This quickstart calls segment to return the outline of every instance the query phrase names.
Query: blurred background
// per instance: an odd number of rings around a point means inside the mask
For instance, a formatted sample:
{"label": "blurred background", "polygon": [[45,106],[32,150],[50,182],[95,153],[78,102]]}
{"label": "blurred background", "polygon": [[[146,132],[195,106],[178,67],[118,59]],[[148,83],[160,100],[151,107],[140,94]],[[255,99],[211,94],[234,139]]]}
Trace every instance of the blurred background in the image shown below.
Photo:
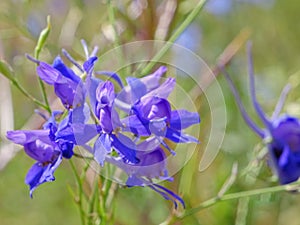
{"label": "blurred background", "polygon": [[[84,38],[90,46],[99,45],[99,55],[111,49],[117,44],[114,32],[115,27],[120,44],[140,40],[167,40],[197,4],[196,0],[159,0],[112,1],[115,13],[113,27],[109,18],[109,8],[106,1],[96,0],[5,0],[0,2],[0,57],[12,65],[21,84],[36,98],[41,99],[34,65],[24,57],[25,53],[33,54],[39,33],[46,25],[47,14],[51,16],[52,30],[40,57],[44,61],[51,63],[54,57],[64,48],[72,54],[75,59],[82,60],[84,55],[79,41]],[[247,60],[245,49],[245,41],[249,38],[253,43],[253,53],[258,97],[266,112],[271,114],[282,89],[289,81],[293,87],[283,110],[295,116],[300,116],[300,98],[299,93],[300,71],[300,32],[299,19],[300,3],[296,0],[210,0],[194,21],[181,35],[176,42],[196,53],[213,69],[229,44],[234,40],[238,47],[228,59],[228,70],[238,88],[248,112],[259,123],[251,106],[248,93]],[[55,173],[56,181],[50,184],[40,186],[36,192],[33,199],[29,198],[28,188],[24,183],[24,178],[33,161],[15,146],[5,140],[6,130],[30,128],[38,128],[41,124],[40,118],[32,115],[36,106],[25,97],[3,77],[0,76],[0,225],[80,224],[79,214],[69,189],[75,189],[75,183],[69,163],[64,163]],[[173,182],[167,182],[163,184],[184,197],[188,207],[192,207],[216,195],[230,174],[233,163],[238,162],[240,172],[255,158],[254,149],[261,140],[247,127],[240,115],[224,78],[220,75],[218,79],[226,102],[227,118],[226,133],[219,153],[209,168],[202,172],[198,171],[199,162],[204,150],[200,144],[186,166],[176,174]],[[245,217],[241,216],[237,200],[219,203],[175,224],[201,224],[205,225],[222,224],[280,224],[299,225],[300,195],[291,193],[276,193],[251,198]],[[159,224],[167,218],[172,209],[173,205],[148,188],[119,188],[115,208],[116,225]],[[245,182],[245,177],[239,176],[229,192],[234,192],[276,185],[277,181],[265,160],[257,180],[250,183]],[[200,91],[196,96],[195,103],[202,119],[199,140],[206,140],[210,125],[210,110],[205,97]],[[186,89],[192,89],[194,83],[186,80]],[[54,97],[50,94],[51,102]]]}

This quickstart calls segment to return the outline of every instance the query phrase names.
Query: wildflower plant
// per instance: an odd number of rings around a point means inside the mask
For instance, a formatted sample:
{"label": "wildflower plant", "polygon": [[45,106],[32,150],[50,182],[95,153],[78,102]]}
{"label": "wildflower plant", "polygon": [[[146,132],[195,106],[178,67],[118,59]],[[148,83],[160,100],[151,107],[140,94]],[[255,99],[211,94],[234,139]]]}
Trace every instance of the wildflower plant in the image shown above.
{"label": "wildflower plant", "polygon": [[[158,183],[165,180],[172,181],[172,177],[168,174],[167,161],[168,154],[175,157],[176,153],[166,140],[176,143],[199,143],[198,139],[185,133],[184,130],[189,127],[200,123],[200,118],[197,112],[191,112],[185,109],[173,109],[168,99],[175,86],[176,82],[175,78],[167,78],[163,81],[163,77],[167,71],[167,66],[161,66],[151,74],[138,78],[126,76],[126,86],[119,75],[114,72],[94,71],[94,67],[97,62],[97,46],[90,55],[86,41],[81,41],[87,58],[82,64],[74,60],[66,50],[61,51],[64,56],[77,70],[76,72],[65,64],[61,56],[57,56],[51,64],[38,60],[38,53],[34,57],[27,55],[28,59],[37,65],[36,72],[41,84],[42,90],[46,84],[52,86],[55,94],[65,109],[58,111],[53,111],[45,99],[45,104],[38,102],[47,112],[36,111],[45,121],[41,130],[16,130],[7,132],[7,137],[10,141],[23,146],[25,153],[36,161],[26,175],[25,182],[29,187],[31,198],[35,189],[44,183],[56,180],[54,174],[63,160],[71,160],[74,156],[87,160],[87,166],[93,160],[102,167],[112,164],[128,176],[125,186],[129,187],[138,186],[147,186],[159,194],[167,200],[172,200],[176,209],[179,202],[184,209],[185,203],[179,195]],[[41,49],[47,37],[50,27],[48,19],[48,26],[41,34],[37,49]],[[103,74],[108,78],[103,80],[97,77],[96,74]],[[74,149],[81,147],[79,153]],[[78,186],[82,185],[78,179]],[[102,222],[104,215],[100,215]],[[82,222],[85,216],[82,214]]]}
{"label": "wildflower plant", "polygon": [[[55,93],[65,108],[65,111],[54,111],[49,118],[45,115],[46,120],[42,130],[26,130],[8,131],[7,138],[17,144],[23,145],[26,154],[37,161],[28,172],[26,182],[30,187],[30,196],[40,184],[55,180],[53,174],[63,159],[70,159],[74,154],[74,146],[83,146],[102,167],[106,161],[118,166],[128,174],[127,186],[142,186],[147,185],[167,199],[173,201],[177,208],[177,200],[184,206],[183,200],[176,194],[160,185],[152,183],[153,178],[170,180],[165,164],[166,154],[164,148],[175,155],[175,153],[164,140],[166,138],[176,143],[198,142],[197,138],[184,134],[184,129],[200,122],[198,113],[185,110],[172,110],[167,98],[175,84],[175,79],[171,78],[160,84],[159,80],[166,71],[167,67],[160,67],[156,72],[140,79],[127,77],[128,86],[124,87],[123,83],[119,83],[121,87],[125,89],[120,99],[115,91],[113,82],[106,80],[101,80],[95,77],[93,71],[94,64],[97,60],[97,56],[91,55],[79,68],[83,75],[78,75],[65,65],[60,56],[56,57],[51,65],[28,56],[30,60],[37,64],[37,73],[41,80],[54,87]],[[117,109],[125,110],[126,115],[122,119]],[[66,55],[76,66],[80,66],[66,53]],[[121,82],[120,77],[112,72],[114,78]],[[96,138],[92,144],[87,144],[92,138]],[[88,49],[84,41],[84,49]],[[91,119],[93,124],[89,123]]]}
{"label": "wildflower plant", "polygon": [[290,84],[286,85],[282,92],[282,93],[271,117],[269,118],[265,113],[258,102],[256,96],[255,83],[251,50],[251,43],[249,42],[247,47],[248,53],[249,76],[250,86],[250,95],[253,106],[259,118],[266,128],[260,128],[250,117],[247,113],[241,101],[241,99],[228,73],[223,69],[224,75],[230,86],[242,115],[247,124],[259,137],[263,139],[267,146],[270,164],[277,176],[281,184],[288,184],[298,180],[300,175],[299,170],[299,149],[300,133],[299,119],[287,114],[280,115],[284,102],[291,87]]}
{"label": "wildflower plant", "polygon": [[[193,194],[189,195],[189,186],[185,192],[166,186],[174,181],[174,172],[170,166],[170,160],[175,159],[179,156],[188,158],[191,146],[205,146],[206,150],[200,160],[199,171],[203,172],[211,163],[219,152],[226,125],[226,111],[220,110],[223,106],[224,100],[221,94],[221,104],[214,103],[206,96],[211,112],[211,133],[208,141],[199,139],[198,134],[190,135],[189,131],[203,123],[198,112],[202,108],[177,107],[171,99],[176,90],[177,80],[171,75],[182,68],[173,69],[166,61],[161,60],[166,53],[203,7],[206,1],[200,1],[174,33],[162,45],[155,43],[159,50],[148,60],[141,59],[142,63],[133,66],[134,71],[102,68],[99,46],[94,47],[91,52],[85,40],[81,41],[85,57],[75,57],[64,49],[52,61],[42,61],[39,56],[45,44],[51,28],[50,17],[46,28],[41,32],[33,55],[26,53],[26,57],[36,68],[36,74],[44,100],[39,100],[30,95],[21,85],[10,66],[0,59],[0,72],[27,97],[33,101],[38,108],[35,112],[44,120],[40,128],[29,130],[8,130],[5,137],[12,142],[23,147],[25,154],[35,161],[27,173],[24,181],[29,188],[29,197],[35,198],[38,187],[55,180],[55,173],[64,162],[69,162],[74,174],[78,190],[70,190],[78,207],[82,225],[103,224],[115,224],[114,206],[116,199],[117,188],[147,188],[170,202],[173,209],[168,217],[161,225],[173,224],[222,201],[239,200],[238,211],[248,212],[249,198],[256,195],[268,194],[283,191],[298,191],[300,171],[300,122],[298,118],[288,115],[280,115],[291,85],[285,87],[271,117],[266,115],[256,97],[253,66],[250,43],[248,47],[248,58],[251,102],[264,128],[259,127],[246,111],[236,87],[224,67],[231,60],[219,61],[214,71],[209,73],[210,83],[203,77],[204,84],[199,84],[202,78],[191,75],[198,85],[195,99],[199,97],[211,83],[217,81],[215,76],[222,72],[226,78],[242,116],[247,124],[261,139],[267,150],[258,153],[253,151],[254,158],[265,158],[279,180],[280,185],[228,193],[236,182],[242,179],[252,189],[262,166],[250,161],[247,168],[240,174],[238,162],[234,163],[230,174],[215,196],[199,203],[192,201]],[[224,52],[223,56],[232,57],[236,52],[237,43],[235,39]],[[54,96],[60,103],[60,107],[50,105],[48,93],[45,89],[54,91]],[[114,16],[112,3],[108,0],[110,21],[113,25]],[[215,82],[219,89],[211,89],[213,98],[217,99],[220,91],[219,83]],[[194,185],[193,172],[188,169],[183,174],[189,173],[190,185]],[[115,48],[120,44],[115,27],[112,28],[115,33]],[[180,56],[185,58],[184,64],[189,61],[188,54],[179,54],[175,51]],[[250,182],[243,177],[249,178],[249,171],[255,174]],[[126,64],[121,52],[119,62]],[[186,181],[184,175],[179,182],[179,186]],[[91,182],[87,191],[85,187],[85,182]],[[201,65],[195,67],[202,73]],[[95,177],[89,180],[90,172]],[[191,64],[200,62],[192,59]]]}

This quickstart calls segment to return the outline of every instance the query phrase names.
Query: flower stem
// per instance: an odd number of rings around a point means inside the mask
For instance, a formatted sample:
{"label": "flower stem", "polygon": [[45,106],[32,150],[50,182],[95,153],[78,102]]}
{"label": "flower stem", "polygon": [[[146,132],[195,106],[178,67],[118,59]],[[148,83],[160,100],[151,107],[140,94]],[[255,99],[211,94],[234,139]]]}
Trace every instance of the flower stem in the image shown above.
{"label": "flower stem", "polygon": [[24,95],[32,101],[37,105],[46,110],[49,112],[48,107],[48,106],[44,104],[31,95],[21,86],[17,80],[18,79],[12,78],[14,79],[11,79],[12,84]]}
{"label": "flower stem", "polygon": [[217,196],[205,201],[196,207],[188,210],[186,210],[184,214],[179,217],[182,219],[196,213],[217,203],[218,202],[232,200],[238,199],[246,197],[250,197],[258,195],[260,195],[268,193],[273,193],[285,191],[289,191],[298,190],[299,188],[300,182],[298,182],[291,184],[287,185],[283,185],[265,188],[258,189],[240,192],[228,194],[224,195],[220,197]]}
{"label": "flower stem", "polygon": [[[42,49],[45,44],[46,40],[47,39],[51,29],[50,16],[48,16],[47,19],[47,27],[41,31],[37,44],[34,51],[34,57],[37,61],[39,57],[39,55]],[[40,90],[41,88],[43,98],[45,103],[46,109],[51,115],[51,109],[48,100],[46,91],[45,86],[41,78],[38,78],[39,82]]]}
{"label": "flower stem", "polygon": [[78,188],[78,199],[76,199],[77,204],[78,202],[79,213],[80,211],[81,224],[84,225],[85,225],[85,213],[83,207],[83,198],[82,200],[83,194],[83,190],[80,176],[79,175],[71,158],[69,161],[73,172],[75,177]]}
{"label": "flower stem", "polygon": [[99,194],[98,189],[99,188],[98,185],[98,176],[96,175],[95,177],[93,190],[92,195],[90,198],[88,208],[88,218],[87,225],[93,225],[93,220],[94,214],[93,216],[95,209],[95,202],[98,198],[97,195]]}
{"label": "flower stem", "polygon": [[[118,53],[121,67],[122,66],[125,66],[125,57],[122,50],[121,43],[118,32],[116,25],[116,21],[115,16],[114,7],[112,3],[112,0],[107,0],[108,7],[108,11],[109,21],[113,29],[114,35],[114,49],[115,47]],[[130,71],[127,71],[125,72],[129,74]],[[121,71],[120,72],[121,74],[119,75],[122,75]]]}
{"label": "flower stem", "polygon": [[[169,49],[176,40],[182,33],[192,22],[203,8],[207,0],[200,0],[193,10],[192,10],[186,18],[175,31],[168,40],[167,42],[161,49],[150,61],[144,68],[141,73],[143,75],[145,75],[149,73],[154,66],[164,55]],[[139,67],[137,71],[139,71],[140,68]]]}

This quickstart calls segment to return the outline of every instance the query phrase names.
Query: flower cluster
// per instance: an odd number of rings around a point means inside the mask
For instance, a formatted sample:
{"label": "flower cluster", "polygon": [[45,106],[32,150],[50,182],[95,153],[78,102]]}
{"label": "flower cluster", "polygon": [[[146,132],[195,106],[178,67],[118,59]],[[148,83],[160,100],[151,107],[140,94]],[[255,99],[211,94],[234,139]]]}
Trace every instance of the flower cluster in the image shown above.
{"label": "flower cluster", "polygon": [[154,73],[142,78],[126,77],[127,85],[125,86],[119,76],[115,73],[103,72],[103,74],[108,75],[110,79],[106,80],[99,79],[94,75],[102,72],[94,72],[94,63],[98,60],[93,52],[82,65],[74,61],[65,51],[67,57],[77,68],[81,73],[80,77],[71,68],[67,67],[60,57],[56,57],[52,65],[31,58],[37,65],[37,74],[47,84],[53,86],[55,93],[62,103],[65,109],[64,111],[54,111],[44,124],[42,130],[19,130],[7,132],[7,138],[17,144],[23,145],[26,154],[37,161],[27,173],[25,181],[30,187],[30,196],[40,184],[55,180],[53,173],[64,159],[70,159],[74,154],[74,146],[82,146],[92,155],[96,162],[102,166],[106,163],[110,163],[120,168],[128,175],[127,186],[148,186],[160,194],[165,198],[174,202],[176,207],[178,202],[184,205],[183,200],[176,194],[153,181],[153,179],[170,180],[166,165],[167,156],[176,154],[168,144],[167,140],[177,143],[199,142],[196,138],[184,133],[183,130],[200,122],[198,113],[185,110],[172,110],[171,104],[167,99],[174,87],[176,82],[174,78],[167,78],[162,83],[162,77],[168,69],[164,66],[159,67]]}
{"label": "flower cluster", "polygon": [[264,112],[256,99],[254,77],[251,52],[251,45],[248,45],[249,63],[250,93],[252,102],[255,110],[258,116],[266,127],[262,129],[256,125],[246,112],[239,95],[231,79],[225,70],[222,70],[231,88],[243,117],[246,122],[253,131],[267,143],[268,151],[271,165],[278,177],[281,184],[286,184],[291,183],[299,179],[300,175],[300,120],[295,117],[287,115],[280,115],[285,100],[291,86],[287,85],[283,90],[274,112],[271,118],[268,118]]}

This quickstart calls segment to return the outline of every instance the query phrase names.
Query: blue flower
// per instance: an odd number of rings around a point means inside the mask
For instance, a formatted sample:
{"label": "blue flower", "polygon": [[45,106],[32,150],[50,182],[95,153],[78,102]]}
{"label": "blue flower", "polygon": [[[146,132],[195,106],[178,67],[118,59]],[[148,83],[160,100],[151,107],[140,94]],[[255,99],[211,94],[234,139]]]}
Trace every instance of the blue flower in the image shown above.
{"label": "blue flower", "polygon": [[[52,65],[34,59],[28,56],[29,59],[38,64],[37,71],[40,78],[48,84],[54,86],[54,91],[67,110],[63,112],[55,111],[43,126],[43,130],[23,131],[11,131],[6,134],[9,140],[24,146],[25,153],[37,161],[27,173],[25,181],[30,187],[30,195],[42,183],[54,180],[54,172],[64,158],[69,159],[74,155],[74,146],[82,146],[90,152],[98,163],[103,167],[105,161],[121,168],[129,176],[126,183],[127,187],[138,186],[148,186],[167,199],[173,201],[176,207],[179,201],[184,207],[184,201],[176,194],[170,190],[154,182],[154,180],[173,180],[168,174],[166,166],[166,156],[163,147],[175,154],[164,141],[165,137],[177,143],[198,142],[196,138],[185,134],[183,130],[200,122],[198,113],[185,110],[172,110],[170,103],[167,99],[174,87],[176,82],[174,78],[168,78],[161,84],[160,79],[166,72],[167,68],[163,66],[158,68],[154,73],[139,79],[131,77],[127,77],[128,86],[124,86],[120,77],[115,72],[101,71],[94,72],[94,64],[97,59],[95,56],[97,47],[89,57],[87,46],[83,43],[87,58],[81,67],[64,49],[63,53],[72,64],[77,67],[82,74],[81,77],[76,75],[74,71],[66,66],[58,55]],[[94,77],[95,74],[107,76],[118,84],[122,90],[116,93],[114,85],[111,81],[104,81]]]}
{"label": "blue flower", "polygon": [[37,161],[31,168],[28,172],[26,177],[25,182],[30,188],[30,194],[31,198],[34,190],[41,184],[45,182],[49,182],[55,180],[53,173],[60,164],[62,160],[62,152],[58,144],[54,142],[50,139],[49,134],[50,130],[36,130],[28,131],[18,130],[16,131],[11,131],[7,132],[7,138],[17,144],[23,145],[25,153]]}
{"label": "blue flower", "polygon": [[300,122],[298,118],[287,116],[283,116],[273,121],[272,126],[271,134],[272,140],[268,145],[269,152],[271,156],[272,164],[278,174],[279,180],[281,184],[287,184],[296,181],[300,176]]}
{"label": "blue flower", "polygon": [[271,164],[277,175],[281,184],[287,184],[296,181],[300,176],[300,119],[287,115],[279,116],[280,112],[282,108],[287,94],[291,86],[286,86],[281,95],[274,112],[271,118],[267,117],[256,99],[254,77],[251,52],[251,46],[249,43],[248,50],[249,57],[248,57],[251,99],[255,110],[258,116],[266,127],[263,129],[257,126],[247,113],[242,103],[239,95],[231,79],[225,70],[221,68],[229,84],[244,119],[248,125],[258,136],[267,141],[268,152],[270,156]]}
{"label": "blue flower", "polygon": [[[72,70],[66,66],[59,56],[57,56],[54,61],[52,66],[44,62],[38,62],[37,73],[42,80],[48,84],[54,86],[55,94],[59,97],[66,109],[70,109],[84,104],[86,92],[84,85],[79,76],[76,75],[73,70]],[[90,57],[84,64],[84,68],[86,73],[90,73],[93,68],[93,64],[97,59],[97,57]]]}
{"label": "blue flower", "polygon": [[95,142],[93,151],[96,160],[99,164],[103,166],[106,155],[112,152],[112,147],[114,148],[124,161],[131,163],[136,163],[139,161],[136,157],[136,147],[134,143],[131,139],[124,135],[120,133],[113,131],[120,127],[119,117],[117,113],[112,106],[115,99],[114,86],[109,80],[105,82],[100,82],[96,90],[95,99],[91,102],[95,102],[94,111],[95,111],[95,115],[99,121],[98,128],[100,134]]}
{"label": "blue flower", "polygon": [[[55,118],[61,114],[61,112],[54,112],[53,114],[44,125],[44,130],[25,130],[7,131],[7,138],[17,144],[24,146],[24,150],[26,154],[32,158],[37,161],[31,168],[28,172],[25,181],[25,183],[29,185],[30,189],[30,196],[32,196],[33,191],[40,185],[43,183],[52,181],[56,180],[53,174],[61,162],[63,157],[68,159],[73,156],[73,149],[75,144],[73,130],[71,129],[63,129],[71,125],[67,121],[70,119],[67,116],[59,125],[56,121]],[[62,139],[62,133],[65,135]]]}
{"label": "blue flower", "polygon": [[128,164],[119,157],[117,158],[108,156],[106,160],[111,163],[117,166],[127,173],[128,177],[126,184],[128,187],[141,186],[147,186],[161,195],[166,199],[172,201],[177,209],[178,202],[182,204],[183,207],[185,207],[184,200],[172,191],[154,182],[153,183],[153,179],[157,179],[161,181],[168,180],[172,181],[172,177],[169,177],[168,172],[166,167],[166,163],[167,157],[156,138],[152,137],[153,138],[149,138],[137,145],[137,153],[136,155],[139,160],[139,162],[135,164]]}
{"label": "blue flower", "polygon": [[[130,110],[130,115],[127,117],[122,119],[122,123],[124,124],[124,130],[129,131],[139,136],[149,136],[153,134],[158,137],[165,137],[176,143],[183,143],[194,142],[198,143],[197,139],[184,133],[182,130],[200,122],[200,118],[198,113],[185,110],[172,110],[169,102],[167,99],[174,87],[176,82],[174,78],[168,78],[160,85],[152,86],[151,90],[147,90],[151,83],[150,82],[154,79],[153,75],[143,77],[144,81],[138,79],[130,80],[129,85],[132,93],[131,96],[134,96]],[[165,72],[166,68],[163,67],[158,70]],[[162,144],[170,150],[168,146],[163,141]],[[156,76],[157,84],[158,83],[160,76]],[[157,72],[156,74],[161,74],[161,72]]]}

